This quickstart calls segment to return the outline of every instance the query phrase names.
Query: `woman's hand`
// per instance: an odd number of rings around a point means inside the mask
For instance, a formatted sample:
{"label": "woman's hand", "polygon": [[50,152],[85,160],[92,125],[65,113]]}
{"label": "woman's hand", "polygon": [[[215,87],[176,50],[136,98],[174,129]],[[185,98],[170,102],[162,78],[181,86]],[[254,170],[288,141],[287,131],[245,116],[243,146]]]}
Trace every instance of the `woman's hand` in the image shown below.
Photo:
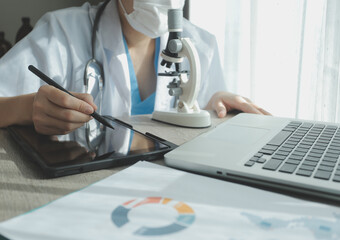
{"label": "woman's hand", "polygon": [[269,115],[271,115],[270,113],[254,104],[250,99],[234,94],[227,92],[216,92],[211,98],[205,109],[210,110],[215,110],[219,118],[226,117],[227,113],[233,110],[239,110],[243,112],[250,113]]}
{"label": "woman's hand", "polygon": [[72,93],[75,97],[72,96],[52,86],[46,85],[40,87],[34,98],[32,114],[32,119],[36,131],[42,134],[51,135],[57,135],[66,134],[78,128],[93,118],[89,115],[95,111],[97,107],[93,102],[92,96],[88,94]]}

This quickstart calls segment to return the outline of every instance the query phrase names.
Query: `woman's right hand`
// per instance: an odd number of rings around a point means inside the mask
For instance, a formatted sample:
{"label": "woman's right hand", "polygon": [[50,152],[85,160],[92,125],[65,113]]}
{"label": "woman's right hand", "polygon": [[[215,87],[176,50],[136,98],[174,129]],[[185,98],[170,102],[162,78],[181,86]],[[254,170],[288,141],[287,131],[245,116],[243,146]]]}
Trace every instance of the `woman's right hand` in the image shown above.
{"label": "woman's right hand", "polygon": [[42,134],[49,135],[61,135],[66,134],[80,127],[85,123],[92,119],[90,115],[96,110],[96,106],[91,95],[82,93],[72,93],[75,97],[72,96],[52,86],[45,85],[40,87],[34,98],[32,114],[32,120],[36,131]]}

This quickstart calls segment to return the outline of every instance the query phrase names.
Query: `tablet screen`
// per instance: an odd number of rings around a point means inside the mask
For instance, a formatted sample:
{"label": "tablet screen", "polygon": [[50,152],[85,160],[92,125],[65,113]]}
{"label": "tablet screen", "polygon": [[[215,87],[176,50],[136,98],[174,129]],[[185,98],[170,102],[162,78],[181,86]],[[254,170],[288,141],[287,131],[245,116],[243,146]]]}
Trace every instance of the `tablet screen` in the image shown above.
{"label": "tablet screen", "polygon": [[69,166],[89,163],[93,163],[107,159],[123,159],[130,156],[141,156],[151,152],[164,151],[172,147],[163,142],[134,130],[114,120],[109,120],[114,129],[105,127],[93,119],[89,123],[69,134],[58,136],[47,136],[36,133],[33,127],[21,126],[15,126],[10,128],[13,133],[14,130],[17,140],[24,141],[34,152],[40,158],[39,161],[43,161],[47,167],[65,167]]}

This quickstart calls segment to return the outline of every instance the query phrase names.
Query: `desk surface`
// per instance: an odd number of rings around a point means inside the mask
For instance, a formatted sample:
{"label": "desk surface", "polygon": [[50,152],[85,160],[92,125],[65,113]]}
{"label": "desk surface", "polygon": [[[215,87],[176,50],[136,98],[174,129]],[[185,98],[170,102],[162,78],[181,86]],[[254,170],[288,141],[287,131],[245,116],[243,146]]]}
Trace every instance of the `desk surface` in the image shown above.
{"label": "desk surface", "polygon": [[[127,167],[112,168],[53,179],[45,179],[40,170],[23,152],[15,143],[6,129],[0,129],[0,221],[6,220],[31,210],[39,207],[65,195],[78,190],[117,172]],[[199,129],[183,128],[152,121],[150,115],[141,115],[122,120],[132,125],[135,129],[144,133],[148,132],[179,145],[212,128],[234,115],[230,115],[223,119],[218,119],[215,113],[211,112],[212,120],[212,124],[211,128]],[[164,160],[157,160],[156,163],[160,164],[164,164]]]}

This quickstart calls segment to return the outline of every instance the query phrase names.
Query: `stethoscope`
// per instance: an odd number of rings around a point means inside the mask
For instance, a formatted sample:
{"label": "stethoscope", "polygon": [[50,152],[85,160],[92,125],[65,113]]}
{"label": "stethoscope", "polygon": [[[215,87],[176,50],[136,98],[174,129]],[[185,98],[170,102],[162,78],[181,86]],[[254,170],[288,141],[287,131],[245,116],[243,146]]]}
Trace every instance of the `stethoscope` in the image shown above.
{"label": "stethoscope", "polygon": [[95,53],[96,39],[96,34],[98,27],[100,19],[106,6],[110,1],[111,0],[106,0],[99,8],[96,14],[92,30],[91,42],[92,54],[91,59],[87,62],[84,73],[84,80],[85,92],[88,92],[89,88],[89,85],[92,85],[91,81],[94,77],[95,78],[99,80],[98,82],[101,89],[104,85],[104,74],[102,64],[98,61],[97,61],[95,57],[96,51]]}
{"label": "stethoscope", "polygon": [[[99,105],[97,112],[101,115],[103,93],[104,83],[105,83],[104,78],[104,73],[102,64],[96,60],[95,56],[96,54],[95,50],[96,44],[96,34],[101,17],[106,6],[111,0],[106,0],[98,9],[95,18],[92,30],[91,43],[92,50],[92,54],[91,58],[87,63],[85,67],[84,76],[84,81],[85,93],[91,94],[91,93],[94,88],[98,88]],[[96,121],[92,121],[85,123],[85,134],[86,142],[88,146],[91,150],[95,151],[103,139],[103,126]]]}

